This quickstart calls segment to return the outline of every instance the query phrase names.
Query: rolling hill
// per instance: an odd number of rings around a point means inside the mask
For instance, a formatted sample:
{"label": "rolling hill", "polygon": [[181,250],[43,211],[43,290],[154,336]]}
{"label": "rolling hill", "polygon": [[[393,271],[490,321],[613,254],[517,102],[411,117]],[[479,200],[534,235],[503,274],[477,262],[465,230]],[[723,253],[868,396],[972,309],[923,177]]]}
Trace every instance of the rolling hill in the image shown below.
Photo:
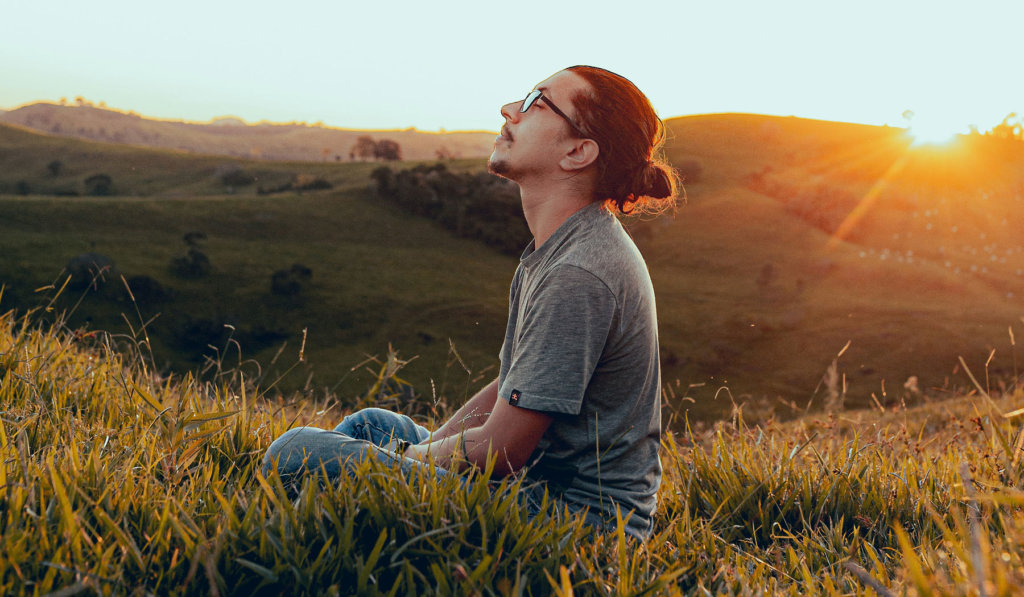
{"label": "rolling hill", "polygon": [[146,118],[133,113],[101,108],[86,104],[70,106],[47,103],[34,103],[0,114],[0,121],[18,125],[49,134],[98,141],[164,149],[276,161],[350,161],[350,152],[358,136],[367,135],[377,140],[390,139],[400,144],[403,158],[415,160],[434,159],[438,151],[443,150],[456,157],[477,158],[489,155],[495,133],[478,131],[441,133],[420,132],[414,129],[371,131],[341,129],[315,124],[296,123],[284,124],[261,123],[250,125],[235,117],[219,118],[210,123],[194,123]]}
{"label": "rolling hill", "polygon": [[919,391],[941,396],[965,380],[958,358],[962,356],[977,375],[995,350],[988,368],[1009,377],[1015,370],[1014,346],[1008,331],[1024,314],[1024,244],[1018,230],[1024,214],[1024,143],[975,136],[961,138],[948,147],[914,147],[901,129],[750,115],[711,115],[673,120],[667,155],[675,164],[696,159],[704,166],[700,181],[687,185],[691,201],[675,217],[646,223],[637,232],[657,289],[669,373],[678,376],[682,389],[692,384],[707,384],[690,394],[705,404],[724,386],[747,402],[775,402],[778,397],[812,397],[821,405],[827,392],[814,390],[838,353],[850,342],[837,364],[837,390],[856,405],[919,399]]}
{"label": "rolling hill", "polygon": [[[791,413],[833,399],[851,406],[912,402],[950,394],[967,383],[959,357],[980,377],[990,376],[993,390],[1017,374],[1013,330],[1024,334],[1024,247],[1017,229],[1024,216],[1024,143],[966,136],[948,147],[914,148],[902,129],[725,113],[672,119],[666,155],[686,173],[688,202],[674,215],[628,222],[649,264],[658,299],[667,403],[675,412],[704,420],[727,413],[733,399],[752,413]],[[366,387],[358,366],[365,354],[383,355],[389,342],[406,356],[419,355],[405,370],[407,380],[429,397],[431,384],[491,375],[505,317],[507,285],[516,261],[382,204],[368,185],[373,164],[281,163],[189,155],[55,138],[0,125],[0,192],[13,193],[16,180],[46,191],[96,172],[109,172],[122,197],[0,196],[0,277],[8,286],[3,306],[31,300],[32,289],[52,281],[72,256],[89,251],[110,255],[124,275],[148,275],[175,292],[174,300],[145,310],[144,317],[160,314],[152,325],[156,360],[179,369],[195,367],[176,347],[176,335],[198,321],[234,327],[242,338],[287,337],[293,349],[306,327],[311,339],[295,387],[316,371],[311,384],[353,395]],[[304,173],[331,181],[333,190],[257,196],[250,186],[228,190],[217,174],[226,163],[274,181]],[[166,264],[186,251],[182,235],[202,230],[214,273],[200,281],[175,279]],[[86,298],[76,321],[83,326],[125,329],[126,302]],[[296,262],[314,270],[309,291],[294,302],[270,294],[271,274]],[[246,351],[269,369],[278,344]],[[456,169],[481,169],[483,163],[471,160],[452,164]],[[58,177],[46,172],[49,160],[64,164]],[[834,382],[822,383],[831,367]],[[462,362],[449,350],[451,339]]]}

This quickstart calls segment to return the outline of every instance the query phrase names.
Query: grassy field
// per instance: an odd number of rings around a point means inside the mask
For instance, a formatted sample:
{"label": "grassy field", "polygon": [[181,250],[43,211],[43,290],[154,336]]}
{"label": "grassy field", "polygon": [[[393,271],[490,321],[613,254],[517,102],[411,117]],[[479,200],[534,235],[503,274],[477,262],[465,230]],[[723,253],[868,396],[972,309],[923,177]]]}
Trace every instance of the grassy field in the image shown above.
{"label": "grassy field", "polygon": [[[138,354],[139,345],[107,334],[87,336],[58,327],[42,329],[9,313],[0,315],[0,591],[6,594],[329,594],[404,595],[877,594],[1012,595],[1024,581],[1024,506],[1021,415],[1024,393],[1016,386],[995,401],[985,389],[985,370],[972,371],[979,384],[969,395],[908,409],[837,410],[788,422],[746,427],[742,407],[727,421],[666,436],[663,447],[665,474],[653,538],[641,545],[620,532],[594,536],[577,519],[550,507],[532,520],[515,504],[516,481],[487,485],[487,471],[477,471],[472,490],[422,477],[406,479],[370,463],[333,485],[307,480],[295,496],[276,477],[259,474],[260,457],[272,438],[295,424],[326,424],[343,415],[345,406],[332,397],[267,399],[242,370],[225,369],[215,383],[155,376]],[[446,394],[431,404],[381,394],[373,403],[400,407],[430,425],[460,401]]]}
{"label": "grassy field", "polygon": [[[471,370],[483,369],[495,359],[504,330],[508,278],[516,261],[438,233],[429,223],[398,215],[366,201],[357,192],[245,199],[226,197],[196,201],[137,200],[82,198],[73,202],[43,199],[0,202],[7,226],[18,227],[3,239],[12,246],[0,259],[10,271],[21,272],[22,287],[40,286],[44,279],[56,280],[69,257],[89,250],[111,256],[122,275],[147,274],[175,292],[173,300],[139,308],[124,298],[122,280],[108,275],[108,292],[67,291],[57,304],[72,311],[71,324],[129,334],[146,323],[154,360],[160,370],[195,370],[201,363],[177,356],[181,347],[173,343],[176,329],[200,321],[233,326],[242,345],[216,342],[226,359],[257,359],[274,378],[284,367],[268,365],[285,341],[296,351],[306,329],[306,362],[292,372],[285,385],[294,390],[313,376],[309,388],[330,387],[348,396],[365,388],[366,380],[359,365],[369,356],[386,354],[390,342],[408,358],[419,357],[411,367],[417,388],[430,388],[429,378],[443,384],[451,349],[449,339]],[[168,262],[187,251],[181,236],[196,229],[208,235],[202,247],[212,264],[212,274],[199,280],[179,279],[168,272]],[[314,270],[311,285],[298,297],[276,297],[270,290],[272,272],[302,263]],[[273,330],[279,337],[257,350],[252,347],[253,329]],[[451,373],[464,381],[467,373],[457,364]],[[471,262],[463,259],[467,253],[479,254]],[[23,295],[26,304],[40,299]],[[490,343],[473,341],[483,335]]]}
{"label": "grassy field", "polygon": [[[1024,219],[1023,143],[971,137],[945,150],[912,147],[899,129],[747,115],[712,115],[671,120],[667,157],[682,168],[695,162],[701,172],[686,183],[689,202],[674,215],[630,224],[649,265],[658,297],[664,380],[673,389],[673,406],[698,421],[727,417],[733,400],[765,415],[792,416],[808,405],[820,408],[827,394],[821,380],[834,362],[843,400],[850,406],[893,405],[955,395],[968,386],[959,358],[1008,378],[1012,371],[1010,333],[1024,314],[1024,246],[1012,223]],[[361,365],[368,356],[384,357],[390,344],[412,361],[404,373],[419,395],[433,396],[452,374],[471,385],[492,374],[505,316],[507,286],[516,262],[472,242],[452,239],[439,228],[381,204],[368,187],[372,164],[270,163],[180,154],[52,138],[0,125],[0,188],[12,194],[21,180],[40,195],[0,195],[0,279],[8,286],[4,306],[37,304],[53,291],[32,292],[53,282],[73,256],[92,251],[110,256],[123,275],[148,275],[175,293],[172,301],[135,308],[121,297],[85,297],[69,323],[128,334],[147,320],[156,367],[180,372],[200,368],[206,343],[237,360],[237,346],[222,337],[181,347],[182,330],[232,325],[244,358],[253,357],[270,380],[284,367],[271,361],[285,340],[293,350],[307,329],[307,360],[281,382],[285,390],[307,387],[309,396],[329,388],[351,401],[359,400],[370,378]],[[181,237],[196,230],[208,235],[201,247],[212,263],[210,276],[184,281],[169,273],[168,263],[188,250]],[[312,283],[298,298],[285,300],[270,294],[270,276],[298,262],[313,270]],[[83,189],[83,179],[100,171],[111,176],[117,197],[52,197],[59,189]],[[299,176],[324,178],[334,186],[331,190],[257,195],[256,186],[275,187]],[[235,167],[258,178],[252,185],[229,189],[217,174]],[[480,170],[481,161],[453,162],[455,170]],[[79,297],[68,291],[57,307],[71,309]],[[55,158],[64,166],[56,177],[46,167]],[[463,363],[450,352],[450,339]]]}
{"label": "grassy field", "polygon": [[[0,197],[0,283],[7,284],[4,306],[26,306],[48,301],[56,289],[34,290],[60,280],[63,268],[74,255],[97,252],[113,259],[117,272],[106,276],[106,292],[66,291],[56,303],[57,310],[70,310],[69,324],[124,334],[136,333],[145,322],[154,361],[159,370],[190,371],[205,365],[196,353],[219,354],[206,346],[184,347],[175,341],[181,329],[199,322],[233,326],[240,344],[219,338],[215,347],[225,359],[246,360],[257,375],[273,379],[294,363],[270,363],[285,342],[296,351],[306,329],[306,362],[292,369],[280,386],[290,389],[308,387],[311,394],[328,388],[355,401],[369,380],[362,365],[369,357],[386,355],[390,343],[413,362],[406,371],[419,392],[429,396],[451,377],[463,386],[485,374],[494,362],[503,336],[508,286],[516,261],[465,240],[453,239],[429,223],[383,207],[365,192],[373,164],[314,164],[242,163],[269,185],[281,184],[297,174],[324,177],[335,186],[329,191],[256,195],[251,188],[232,196],[214,175],[217,168],[235,161],[129,148],[60,140],[2,127],[2,173],[32,171],[25,163],[44,164],[54,155],[66,164],[64,173],[52,185],[103,169],[129,197]],[[187,253],[184,235],[195,230],[208,235],[201,248],[211,261],[211,274],[199,279],[182,279],[169,272],[170,261]],[[121,276],[148,275],[173,293],[171,300],[136,306],[124,296]],[[312,283],[297,297],[280,297],[270,293],[272,273],[301,262],[313,270]],[[272,341],[252,342],[253,330],[272,331]],[[51,178],[44,168],[29,184],[42,185]],[[480,167],[475,162],[453,162],[453,170]],[[36,153],[16,150],[29,144]]]}

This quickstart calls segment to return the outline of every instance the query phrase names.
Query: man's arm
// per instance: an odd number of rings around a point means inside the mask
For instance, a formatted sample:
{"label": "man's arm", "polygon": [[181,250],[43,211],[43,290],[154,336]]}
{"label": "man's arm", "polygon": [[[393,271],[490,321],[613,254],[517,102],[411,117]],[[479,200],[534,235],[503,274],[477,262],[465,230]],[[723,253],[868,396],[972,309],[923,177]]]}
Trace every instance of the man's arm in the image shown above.
{"label": "man's arm", "polygon": [[452,428],[450,435],[439,439],[435,435],[430,442],[409,447],[405,453],[407,457],[425,461],[432,458],[437,465],[452,470],[463,470],[471,466],[485,468],[490,457],[496,457],[493,476],[502,477],[517,471],[524,466],[552,421],[552,415],[510,405],[505,401],[497,398],[497,389],[495,381],[493,408],[483,425],[461,431],[457,425]]}
{"label": "man's arm", "polygon": [[485,423],[493,408],[497,397],[498,385],[497,378],[480,390],[445,423],[437,430],[431,434],[430,441],[436,441],[451,436],[465,430],[481,426]]}

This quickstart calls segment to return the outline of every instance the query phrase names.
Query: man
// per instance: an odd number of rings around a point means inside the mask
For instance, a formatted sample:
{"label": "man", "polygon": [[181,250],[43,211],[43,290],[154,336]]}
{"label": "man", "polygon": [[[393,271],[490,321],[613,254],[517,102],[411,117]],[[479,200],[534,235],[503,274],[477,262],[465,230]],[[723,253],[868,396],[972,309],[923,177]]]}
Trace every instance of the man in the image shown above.
{"label": "man", "polygon": [[660,478],[660,374],[654,292],[642,257],[611,211],[627,212],[670,204],[677,188],[674,172],[656,157],[665,133],[647,98],[629,80],[600,68],[577,66],[559,72],[539,84],[523,99],[500,108],[505,121],[488,162],[490,171],[519,184],[524,214],[534,239],[524,252],[512,283],[508,320],[499,376],[475,395],[447,422],[433,434],[404,416],[370,408],[347,417],[332,431],[309,428],[292,429],[274,442],[264,459],[266,471],[276,464],[281,475],[299,473],[308,462],[340,475],[344,459],[370,453],[391,458],[401,454],[404,469],[425,461],[450,471],[463,471],[495,459],[494,476],[522,472],[574,511],[586,511],[587,521],[601,527],[622,517],[629,533],[642,538],[650,534]]}

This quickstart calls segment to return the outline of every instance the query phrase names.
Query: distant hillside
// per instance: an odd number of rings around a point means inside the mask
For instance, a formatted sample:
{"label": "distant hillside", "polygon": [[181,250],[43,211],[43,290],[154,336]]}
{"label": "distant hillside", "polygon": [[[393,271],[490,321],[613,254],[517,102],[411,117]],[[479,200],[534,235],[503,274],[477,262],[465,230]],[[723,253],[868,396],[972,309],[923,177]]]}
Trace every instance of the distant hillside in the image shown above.
{"label": "distant hillside", "polygon": [[[959,357],[982,379],[988,370],[995,390],[1024,362],[1008,332],[1024,339],[1024,243],[1018,229],[1024,213],[1024,143],[970,135],[945,148],[913,148],[902,129],[741,114],[720,114],[671,119],[667,156],[687,176],[688,203],[675,214],[628,224],[648,262],[657,294],[664,380],[670,389],[668,405],[701,420],[728,413],[732,398],[752,410],[820,406],[830,396],[825,375],[841,350],[830,385],[849,405],[892,405],[950,393],[967,383]],[[30,300],[35,289],[53,281],[73,257],[90,251],[110,256],[124,275],[150,276],[168,290],[170,298],[142,310],[145,316],[161,314],[149,329],[158,362],[194,367],[181,343],[204,351],[226,323],[236,327],[248,354],[269,365],[281,336],[296,347],[301,329],[309,328],[306,377],[316,365],[316,384],[366,388],[349,368],[392,343],[405,356],[418,355],[405,376],[422,393],[453,363],[448,338],[474,373],[493,365],[507,311],[507,287],[516,263],[474,241],[453,238],[433,222],[399,212],[370,188],[371,163],[282,163],[195,155],[67,139],[0,125],[0,202],[0,283],[6,284],[2,308]],[[209,235],[202,249],[214,265],[208,278],[180,279],[167,266],[187,251],[182,236],[195,230]],[[83,302],[75,323],[124,332],[128,304],[109,297]],[[313,270],[307,293],[286,299],[272,294],[271,277],[297,263]],[[84,179],[99,172],[110,175],[116,194],[141,198],[51,197],[62,189],[85,192]],[[257,196],[258,185],[273,186],[301,177],[323,177],[334,189]],[[233,167],[257,180],[244,187],[226,184]],[[484,169],[482,159],[448,163],[461,171]]]}
{"label": "distant hillside", "polygon": [[903,129],[743,114],[718,114],[669,120],[668,158],[677,165],[700,164],[700,177],[686,185],[690,202],[672,218],[659,218],[633,227],[657,288],[666,374],[698,402],[690,410],[727,409],[728,394],[718,394],[718,408],[709,405],[718,388],[728,387],[738,402],[764,399],[778,407],[775,397],[812,397],[820,406],[828,393],[820,382],[836,355],[851,342],[836,366],[835,388],[848,391],[847,402],[864,405],[912,400],[922,391],[940,395],[966,380],[957,359],[962,355],[977,375],[994,349],[989,372],[1006,376],[1014,372],[1015,353],[1007,328],[1024,335],[1024,241],[1018,228],[1024,217],[1024,143],[969,135],[946,147],[912,147]]}
{"label": "distant hillside", "polygon": [[91,105],[67,106],[45,103],[35,103],[0,114],[0,121],[19,125],[50,134],[98,141],[200,153],[280,161],[348,161],[357,137],[367,134],[376,140],[391,139],[400,144],[403,159],[416,160],[434,159],[440,150],[455,157],[478,158],[489,154],[493,144],[494,132],[461,132],[439,133],[421,132],[414,129],[369,131],[333,128],[320,125],[259,123],[250,125],[235,117],[219,118],[208,124],[149,119],[136,114],[100,108]]}

